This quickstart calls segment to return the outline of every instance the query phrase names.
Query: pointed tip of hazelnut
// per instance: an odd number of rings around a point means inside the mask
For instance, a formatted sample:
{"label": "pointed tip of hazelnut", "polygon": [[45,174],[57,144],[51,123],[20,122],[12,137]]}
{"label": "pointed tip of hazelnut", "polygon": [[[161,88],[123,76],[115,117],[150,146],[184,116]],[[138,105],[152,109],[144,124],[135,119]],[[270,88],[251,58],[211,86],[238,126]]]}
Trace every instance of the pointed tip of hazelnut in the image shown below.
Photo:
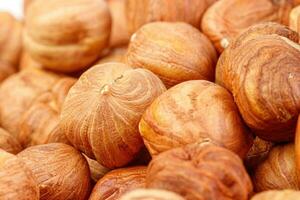
{"label": "pointed tip of hazelnut", "polygon": [[104,85],[101,90],[100,93],[103,95],[105,95],[109,93],[109,86],[108,85]]}

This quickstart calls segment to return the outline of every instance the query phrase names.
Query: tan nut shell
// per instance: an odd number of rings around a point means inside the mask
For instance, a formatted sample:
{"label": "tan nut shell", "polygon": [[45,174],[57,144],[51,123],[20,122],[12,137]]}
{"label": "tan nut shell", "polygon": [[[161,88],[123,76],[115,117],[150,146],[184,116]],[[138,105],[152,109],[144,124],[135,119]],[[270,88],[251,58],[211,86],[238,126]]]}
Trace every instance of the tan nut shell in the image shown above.
{"label": "tan nut shell", "polygon": [[270,190],[272,191],[268,191],[256,194],[255,196],[250,199],[253,200],[298,200],[300,197],[300,193],[299,191],[289,190],[281,190],[283,191],[277,190]]}
{"label": "tan nut shell", "polygon": [[34,1],[27,10],[25,33],[24,37],[26,50],[29,54],[46,68],[62,72],[71,72],[80,70],[85,68],[92,64],[98,58],[100,54],[108,45],[111,26],[111,19],[107,3],[103,0],[70,0],[66,1],[56,0],[48,0],[46,1]]}
{"label": "tan nut shell", "polygon": [[175,193],[166,190],[152,189],[137,189],[127,193],[120,198],[120,200],[184,200],[184,198],[180,196]]}
{"label": "tan nut shell", "polygon": [[58,143],[53,143],[51,144],[47,144],[30,147],[18,154],[18,157],[23,160],[26,166],[31,169],[38,182],[40,190],[40,200],[85,200],[89,194],[90,190],[90,174],[88,164],[82,154],[69,145]]}
{"label": "tan nut shell", "polygon": [[52,86],[58,79],[58,76],[54,74],[39,70],[25,70],[11,76],[2,83],[0,87],[0,118],[2,127],[9,132],[15,136],[19,133],[19,124],[22,116],[29,107],[37,97],[46,91],[48,91]]}
{"label": "tan nut shell", "polygon": [[187,200],[203,199],[234,200],[248,200],[252,191],[252,183],[244,167],[241,159],[234,153],[224,148],[216,146],[208,142],[204,142],[204,143],[188,145],[186,147],[169,150],[153,158],[153,159],[148,167],[146,181],[146,188],[163,189],[175,192],[183,196]]}
{"label": "tan nut shell", "polygon": [[127,0],[127,14],[129,30],[132,34],[133,33],[138,30],[143,25],[148,23],[157,21],[176,22],[185,22],[190,24],[199,29],[203,13],[210,5],[217,1],[217,0],[164,0]]}
{"label": "tan nut shell", "polygon": [[156,97],[165,91],[165,86],[154,74],[147,70],[141,69],[134,69],[122,63],[106,63],[108,64],[96,65],[84,73],[70,90],[63,107],[61,115],[61,128],[66,134],[71,143],[78,149],[82,151],[91,158],[96,158],[99,163],[108,168],[113,168],[123,166],[133,160],[143,146],[142,139],[138,131],[138,124],[143,113]]}
{"label": "tan nut shell", "polygon": [[214,83],[202,80],[196,80],[194,81],[188,81],[177,85],[167,91],[157,98],[146,110],[139,124],[139,129],[145,144],[151,154],[155,155],[175,147],[179,147],[209,138],[213,141],[233,151],[243,158],[246,155],[252,144],[252,137],[244,126],[232,97],[228,91]]}
{"label": "tan nut shell", "polygon": [[20,122],[20,131],[17,137],[24,147],[42,144],[59,142],[57,143],[69,143],[65,135],[59,128],[59,119],[61,108],[65,98],[67,95],[70,88],[75,83],[76,79],[71,78],[67,77],[63,77],[55,83],[51,89],[38,97],[36,99],[29,108],[23,115]]}
{"label": "tan nut shell", "polygon": [[31,171],[26,167],[25,167],[23,162],[15,156],[7,152],[0,150],[0,199],[3,200],[39,200],[39,188],[36,180],[34,176]]}
{"label": "tan nut shell", "polygon": [[255,187],[256,191],[274,190],[291,189],[300,190],[300,185],[297,179],[297,172],[295,158],[295,148],[293,143],[289,143],[291,144],[279,145],[274,147],[270,152],[266,160],[264,161],[255,169],[253,177],[253,183]]}
{"label": "tan nut shell", "polygon": [[296,3],[294,3],[290,0],[282,0],[278,1],[272,0],[260,0],[256,1],[250,0],[218,0],[215,4],[208,8],[207,12],[204,14],[201,27],[203,31],[210,39],[215,45],[219,52],[223,51],[233,39],[246,29],[252,25],[257,24],[262,22],[271,21],[281,23],[288,25],[289,12]]}
{"label": "tan nut shell", "polygon": [[22,147],[18,140],[12,135],[5,130],[1,128],[0,129],[0,149],[1,149],[12,154],[16,154],[20,152],[22,149]]}
{"label": "tan nut shell", "polygon": [[145,186],[146,170],[148,168],[141,166],[137,166],[139,167],[134,167],[118,169],[112,171],[106,174],[103,178],[99,180],[95,186],[89,199],[90,200],[101,200],[118,199],[124,194],[129,191],[139,188],[144,188]]}
{"label": "tan nut shell", "polygon": [[21,23],[16,20],[12,15],[6,12],[0,12],[0,48],[0,82],[12,74],[16,72],[19,61],[20,56],[22,47],[22,27]]}
{"label": "tan nut shell", "polygon": [[[246,31],[238,38],[224,51],[217,64],[216,77],[216,82],[229,90],[233,95],[243,119],[250,128],[254,131],[256,135],[265,140],[281,142],[292,140],[295,134],[296,123],[298,115],[300,111],[300,68],[297,66],[300,61],[300,45],[292,41],[298,41],[298,37],[296,33],[280,25],[276,25],[272,24],[265,24],[253,27]],[[262,27],[266,27],[265,31],[263,31]]]}
{"label": "tan nut shell", "polygon": [[190,25],[183,23],[156,22],[145,25],[134,34],[131,39],[127,54],[127,63],[132,66],[138,68],[144,68],[149,70],[158,75],[168,88],[169,87],[184,81],[199,79],[209,80],[213,81],[214,79],[215,66],[217,59],[216,51],[211,43],[206,36]]}

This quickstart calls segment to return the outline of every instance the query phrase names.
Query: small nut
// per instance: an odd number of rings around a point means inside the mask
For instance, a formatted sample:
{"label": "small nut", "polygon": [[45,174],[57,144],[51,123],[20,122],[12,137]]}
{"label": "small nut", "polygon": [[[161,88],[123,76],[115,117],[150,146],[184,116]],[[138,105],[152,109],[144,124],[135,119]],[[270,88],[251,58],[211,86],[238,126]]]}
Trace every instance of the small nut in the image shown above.
{"label": "small nut", "polygon": [[252,144],[253,139],[241,119],[237,108],[230,93],[225,89],[214,83],[202,80],[195,80],[181,83],[173,87],[158,97],[145,111],[139,125],[139,129],[145,144],[152,156],[154,156],[162,152],[173,148],[182,146],[209,138],[216,143],[229,149],[238,154],[241,158],[245,157]]}
{"label": "small nut", "polygon": [[120,47],[118,48],[112,49],[109,53],[109,54],[99,59],[96,64],[102,64],[112,62],[116,62],[125,63],[125,58],[126,58],[125,56],[127,51],[127,47]]}
{"label": "small nut", "polygon": [[69,145],[59,143],[39,145],[27,148],[18,154],[18,156],[33,173],[37,180],[40,190],[40,200],[84,200],[88,197],[90,190],[90,177],[89,166],[82,154]]}
{"label": "small nut", "polygon": [[100,54],[109,44],[109,38],[111,30],[111,18],[107,2],[103,0],[70,0],[66,1],[56,0],[49,0],[47,1],[34,1],[28,8],[26,15],[26,23],[24,40],[26,51],[45,68],[61,72],[72,72],[81,70],[87,68],[98,58]]}
{"label": "small nut", "polygon": [[127,193],[120,198],[120,200],[184,200],[184,198],[180,196],[175,193],[169,191],[156,189],[135,189],[137,190],[133,190]]}
{"label": "small nut", "polygon": [[145,186],[146,170],[148,168],[144,167],[140,166],[141,167],[134,167],[119,169],[114,170],[108,173],[102,178],[98,181],[93,190],[89,199],[90,200],[99,200],[118,199],[124,194],[129,191],[139,188],[144,188]]}
{"label": "small nut", "polygon": [[248,200],[252,191],[252,184],[241,159],[234,153],[224,148],[216,146],[209,142],[204,142],[190,145],[180,148],[169,150],[153,158],[147,170],[146,184],[146,188],[163,189],[175,192],[181,195],[187,200],[204,199],[229,199]]}
{"label": "small nut", "polygon": [[99,180],[107,173],[110,171],[109,169],[104,167],[101,165],[95,160],[91,159],[85,155],[83,154],[86,159],[88,163],[91,175],[91,177],[95,184],[98,180]]}
{"label": "small nut", "polygon": [[205,35],[195,28],[188,24],[179,22],[175,23],[161,22],[153,22],[145,25],[138,30],[129,45],[127,55],[127,64],[136,68],[144,68],[151,71],[160,77],[168,88],[184,81],[201,79],[214,81],[215,66],[217,59],[216,51],[211,43]]}
{"label": "small nut", "polygon": [[7,152],[0,150],[0,200],[39,200],[39,189],[38,184],[32,172],[26,167],[22,161],[15,156]]}
{"label": "small nut", "polygon": [[154,99],[165,91],[165,87],[159,78],[155,76],[152,72],[142,69],[134,69],[122,63],[108,63],[100,65],[96,65],[84,73],[70,90],[64,103],[61,115],[60,125],[61,129],[67,136],[71,144],[91,158],[95,158],[102,165],[110,169],[123,166],[134,160],[137,155],[144,145],[141,137],[138,131],[138,124],[145,109],[151,104]]}
{"label": "small nut", "polygon": [[300,190],[300,184],[297,179],[297,172],[295,160],[295,148],[293,143],[288,144],[275,146],[268,155],[267,159],[262,162],[262,163],[258,165],[254,172],[253,177],[253,183],[256,191],[274,190],[291,189]]}

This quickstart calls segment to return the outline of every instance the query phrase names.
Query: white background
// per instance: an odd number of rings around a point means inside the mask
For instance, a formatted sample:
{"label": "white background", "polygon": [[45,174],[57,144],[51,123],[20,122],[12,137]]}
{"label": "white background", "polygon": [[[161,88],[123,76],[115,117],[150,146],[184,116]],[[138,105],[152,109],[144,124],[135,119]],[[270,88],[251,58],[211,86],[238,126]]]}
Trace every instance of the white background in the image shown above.
{"label": "white background", "polygon": [[22,18],[23,14],[23,0],[0,0],[0,11],[8,11],[14,15],[16,17],[20,19]]}

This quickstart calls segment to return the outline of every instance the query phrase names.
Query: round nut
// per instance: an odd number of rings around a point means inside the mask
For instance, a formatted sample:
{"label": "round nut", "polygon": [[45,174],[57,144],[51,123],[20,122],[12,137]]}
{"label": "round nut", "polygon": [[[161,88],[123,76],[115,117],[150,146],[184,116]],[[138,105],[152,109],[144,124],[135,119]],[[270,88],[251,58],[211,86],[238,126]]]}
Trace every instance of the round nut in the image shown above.
{"label": "round nut", "polygon": [[190,25],[185,23],[180,23],[156,22],[145,25],[134,34],[131,39],[127,54],[127,64],[136,68],[144,68],[151,71],[160,77],[167,87],[169,87],[188,80],[195,80],[199,79],[210,80],[214,80],[215,66],[217,59],[216,51],[211,43],[206,36]]}
{"label": "round nut", "polygon": [[0,149],[5,150],[7,152],[12,153],[10,154],[15,154],[19,153],[22,149],[22,147],[18,140],[11,135],[11,134],[4,130],[5,129],[0,128]]}
{"label": "round nut", "polygon": [[255,196],[250,199],[253,200],[271,200],[269,199],[276,200],[298,200],[300,195],[300,191],[286,190],[278,191],[274,190],[272,191],[267,191],[260,193],[256,194]]}
{"label": "round nut", "polygon": [[169,191],[156,189],[135,189],[137,190],[133,190],[127,193],[120,198],[120,200],[184,200],[184,198],[180,196],[175,193]]}

